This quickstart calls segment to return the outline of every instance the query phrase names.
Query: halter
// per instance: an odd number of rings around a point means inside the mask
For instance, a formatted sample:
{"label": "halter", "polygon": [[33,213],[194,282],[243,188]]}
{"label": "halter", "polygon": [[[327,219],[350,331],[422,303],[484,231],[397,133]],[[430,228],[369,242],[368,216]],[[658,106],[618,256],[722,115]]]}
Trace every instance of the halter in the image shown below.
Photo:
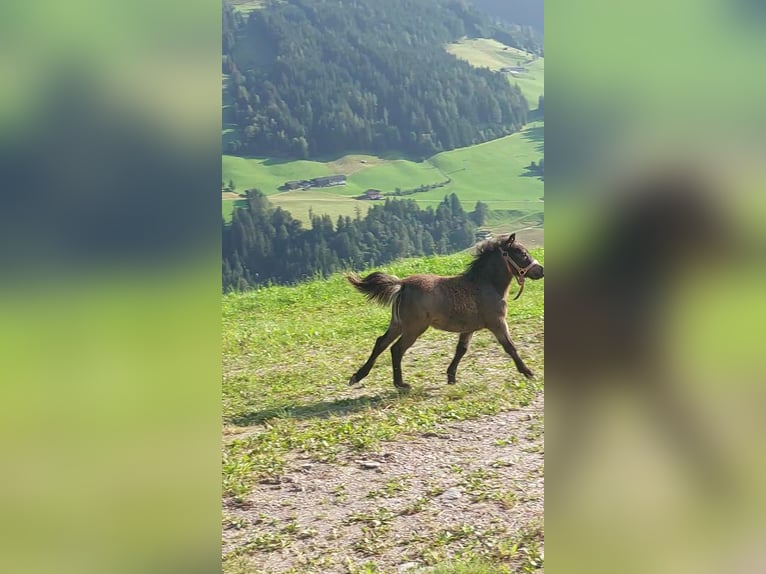
{"label": "halter", "polygon": [[513,300],[517,300],[521,295],[524,289],[525,276],[529,269],[535,265],[539,265],[538,261],[534,258],[531,258],[531,262],[527,266],[523,267],[513,260],[508,251],[501,249],[502,256],[517,272],[515,275],[520,288],[519,292]]}

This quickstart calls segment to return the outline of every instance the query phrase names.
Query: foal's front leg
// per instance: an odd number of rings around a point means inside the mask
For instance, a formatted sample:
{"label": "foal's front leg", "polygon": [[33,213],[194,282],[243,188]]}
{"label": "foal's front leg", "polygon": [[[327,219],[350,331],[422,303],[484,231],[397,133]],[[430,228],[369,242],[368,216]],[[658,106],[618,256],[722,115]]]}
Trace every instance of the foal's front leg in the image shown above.
{"label": "foal's front leg", "polygon": [[532,371],[526,366],[519,356],[517,351],[511,339],[507,324],[504,320],[500,325],[494,327],[490,327],[491,332],[493,333],[506,352],[510,355],[514,362],[518,371],[523,374],[526,378],[531,379],[534,375]]}

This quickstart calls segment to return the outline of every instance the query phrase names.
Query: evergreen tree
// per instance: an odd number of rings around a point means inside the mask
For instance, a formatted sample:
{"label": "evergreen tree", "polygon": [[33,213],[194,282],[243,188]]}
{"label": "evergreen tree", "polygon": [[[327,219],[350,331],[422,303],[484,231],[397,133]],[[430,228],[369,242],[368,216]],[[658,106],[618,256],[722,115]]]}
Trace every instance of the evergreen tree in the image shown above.
{"label": "evergreen tree", "polygon": [[311,215],[311,229],[306,229],[285,210],[271,207],[266,196],[257,190],[247,190],[247,206],[235,208],[230,225],[222,225],[222,284],[224,291],[245,289],[268,282],[290,283],[319,275],[325,276],[345,268],[358,268],[387,262],[402,257],[449,252],[466,248],[473,243],[474,226],[454,194],[444,198],[435,211],[431,208],[423,210],[412,200],[390,200],[372,207],[365,218],[338,217],[335,225],[329,215]]}
{"label": "evergreen tree", "polygon": [[[420,156],[484,141],[516,131],[527,122],[528,105],[518,86],[512,86],[503,74],[475,67],[447,53],[442,46],[465,36],[495,35],[498,27],[486,17],[458,3],[435,0],[355,0],[351,2],[340,0],[274,2],[250,13],[247,22],[227,8],[224,14],[224,69],[229,75],[228,91],[234,96],[233,114],[241,139],[228,142],[228,152],[303,158],[355,150],[367,150],[379,153],[394,150]],[[248,50],[234,49],[239,41],[270,47],[254,58]],[[509,34],[504,40],[520,47],[528,41],[525,36]]]}
{"label": "evergreen tree", "polygon": [[483,226],[486,222],[490,212],[488,204],[477,200],[474,210],[471,215],[474,223],[479,226]]}

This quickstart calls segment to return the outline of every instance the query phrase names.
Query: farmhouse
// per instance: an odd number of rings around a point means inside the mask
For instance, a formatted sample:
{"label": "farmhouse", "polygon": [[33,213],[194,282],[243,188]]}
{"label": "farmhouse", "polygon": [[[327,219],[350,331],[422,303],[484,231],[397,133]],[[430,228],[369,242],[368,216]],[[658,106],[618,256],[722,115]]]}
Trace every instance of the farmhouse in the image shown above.
{"label": "farmhouse", "polygon": [[492,238],[493,235],[491,231],[484,229],[479,229],[475,234],[475,239],[477,242]]}
{"label": "farmhouse", "polygon": [[367,189],[362,199],[373,200],[383,200],[383,195],[379,190],[373,189]]}
{"label": "farmhouse", "polygon": [[292,181],[287,181],[284,185],[283,183],[282,189],[289,190],[301,189],[307,187],[311,186],[310,182],[306,180],[294,180]]}
{"label": "farmhouse", "polygon": [[310,180],[310,185],[316,187],[325,187],[339,185],[346,185],[346,176],[341,174],[337,175],[334,175],[314,178]]}

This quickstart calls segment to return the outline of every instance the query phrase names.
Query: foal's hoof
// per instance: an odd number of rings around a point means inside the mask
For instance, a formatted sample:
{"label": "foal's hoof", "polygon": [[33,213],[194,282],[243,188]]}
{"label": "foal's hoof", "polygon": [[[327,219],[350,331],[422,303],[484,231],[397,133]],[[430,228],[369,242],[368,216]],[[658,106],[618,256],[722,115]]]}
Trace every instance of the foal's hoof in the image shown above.
{"label": "foal's hoof", "polygon": [[456,384],[456,377],[452,376],[448,376],[448,381],[446,382],[450,385],[452,385]]}
{"label": "foal's hoof", "polygon": [[395,387],[400,394],[404,394],[408,393],[411,389],[411,385],[404,383],[403,383],[399,385],[395,385]]}
{"label": "foal's hoof", "polygon": [[525,376],[525,378],[530,380],[534,378],[534,373],[528,369],[520,372]]}
{"label": "foal's hoof", "polygon": [[349,380],[348,383],[349,386],[352,386],[359,382],[356,375],[357,374],[353,375],[352,375]]}

